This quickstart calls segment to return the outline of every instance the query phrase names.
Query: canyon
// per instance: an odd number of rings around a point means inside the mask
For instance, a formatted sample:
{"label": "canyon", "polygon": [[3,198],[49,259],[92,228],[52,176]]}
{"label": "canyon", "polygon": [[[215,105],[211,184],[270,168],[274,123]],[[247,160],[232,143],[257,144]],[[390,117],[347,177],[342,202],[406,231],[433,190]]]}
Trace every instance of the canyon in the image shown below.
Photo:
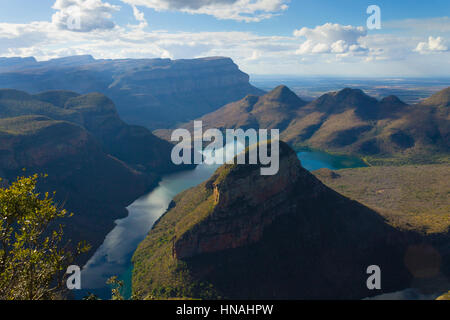
{"label": "canyon", "polygon": [[6,184],[15,180],[17,176],[30,175],[35,173],[49,175],[40,179],[38,187],[41,193],[56,191],[56,203],[63,203],[66,209],[76,214],[71,218],[66,219],[66,237],[74,243],[85,239],[95,249],[103,242],[104,236],[112,229],[115,220],[128,215],[125,207],[157,185],[162,174],[173,172],[189,168],[185,166],[175,166],[170,160],[171,144],[156,137],[148,130],[142,127],[128,125],[120,119],[112,101],[104,95],[98,93],[82,95],[67,91],[52,91],[33,95],[17,90],[1,89],[0,97],[0,176]]}

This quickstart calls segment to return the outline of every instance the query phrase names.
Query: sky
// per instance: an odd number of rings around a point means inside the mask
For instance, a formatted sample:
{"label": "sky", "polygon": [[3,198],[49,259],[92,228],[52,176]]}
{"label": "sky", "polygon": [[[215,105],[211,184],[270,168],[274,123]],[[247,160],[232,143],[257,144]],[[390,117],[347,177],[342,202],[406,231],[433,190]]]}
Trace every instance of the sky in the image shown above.
{"label": "sky", "polygon": [[[0,57],[33,56],[40,60],[73,55],[89,54],[98,59],[139,58],[160,58],[183,59],[210,56],[230,56],[246,73],[264,75],[389,77],[444,77],[450,75],[450,0],[338,0],[84,0],[0,0]],[[376,10],[367,11],[369,6],[376,6]]]}

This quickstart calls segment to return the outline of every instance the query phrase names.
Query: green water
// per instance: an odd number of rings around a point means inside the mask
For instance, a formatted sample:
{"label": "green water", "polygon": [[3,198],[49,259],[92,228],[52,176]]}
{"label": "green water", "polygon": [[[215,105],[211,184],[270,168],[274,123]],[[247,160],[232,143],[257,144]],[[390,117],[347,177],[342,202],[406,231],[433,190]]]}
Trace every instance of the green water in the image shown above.
{"label": "green water", "polygon": [[[111,291],[105,284],[109,277],[116,275],[125,283],[123,294],[128,299],[131,295],[131,287],[132,267],[131,258],[138,245],[145,237],[155,222],[166,210],[175,195],[208,179],[218,167],[217,165],[200,165],[194,170],[168,175],[162,179],[158,187],[148,194],[140,198],[127,208],[129,213],[128,217],[116,221],[116,226],[107,236],[102,245],[84,267],[82,274],[82,287],[86,288],[77,294],[78,299],[84,296],[89,292],[93,293],[104,299],[109,299]],[[299,151],[298,156],[305,168],[310,171],[322,168],[336,169],[365,166],[363,162],[359,159],[351,157],[333,155],[318,151]]]}
{"label": "green water", "polygon": [[348,168],[365,167],[366,165],[360,158],[342,155],[335,155],[320,151],[303,150],[298,152],[297,155],[301,162],[303,167],[308,170],[311,171],[317,170],[323,168],[327,168],[333,170]]}

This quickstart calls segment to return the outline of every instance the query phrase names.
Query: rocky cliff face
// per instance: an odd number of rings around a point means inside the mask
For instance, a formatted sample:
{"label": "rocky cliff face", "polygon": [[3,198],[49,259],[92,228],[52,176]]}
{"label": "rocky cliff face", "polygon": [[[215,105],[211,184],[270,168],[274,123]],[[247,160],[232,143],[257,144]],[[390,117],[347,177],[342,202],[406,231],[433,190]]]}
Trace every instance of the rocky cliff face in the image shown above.
{"label": "rocky cliff face", "polygon": [[[210,180],[177,196],[173,205],[139,246],[134,256],[133,291],[143,296],[211,298],[252,299],[357,299],[407,287],[411,278],[404,262],[405,251],[408,245],[419,239],[416,235],[399,231],[389,226],[378,213],[329,189],[302,167],[293,150],[281,142],[280,172],[274,176],[260,176],[259,165],[227,165],[220,167]],[[383,288],[375,292],[367,289],[367,267],[376,264],[383,270]]]}
{"label": "rocky cliff face", "polygon": [[173,61],[166,59],[155,65],[150,68],[140,68],[137,70],[131,70],[122,75],[116,77],[116,81],[110,85],[109,89],[122,88],[126,84],[132,84],[137,89],[136,93],[141,93],[148,94],[149,88],[152,94],[161,96],[202,91],[213,90],[221,88],[234,87],[241,85],[248,85],[249,80],[249,76],[241,71],[230,58],[221,58],[217,57],[191,60],[177,60]]}
{"label": "rocky cliff face", "polygon": [[238,69],[231,59],[218,57],[188,60],[147,59],[96,60],[89,56],[82,56],[39,62],[32,60],[0,60],[0,87],[25,90],[33,93],[51,90],[67,90],[85,93],[96,91],[107,95],[115,101],[120,115],[127,123],[142,125],[152,128],[167,128],[179,122],[185,122],[217,109],[223,105],[240,99],[249,94],[261,94],[262,92],[249,84],[249,76]]}
{"label": "rocky cliff face", "polygon": [[[190,258],[196,255],[241,247],[260,241],[266,228],[272,224],[279,216],[285,215],[295,210],[295,206],[284,205],[289,202],[289,197],[302,175],[300,170],[301,166],[295,153],[292,152],[282,158],[280,165],[280,174],[273,176],[262,176],[257,166],[246,166],[238,168],[231,175],[235,178],[219,179],[213,179],[219,176],[217,174],[207,183],[207,188],[212,188],[214,200],[214,209],[206,219],[184,234],[175,242],[175,253],[178,259]],[[320,184],[311,184],[311,189],[320,188]]]}

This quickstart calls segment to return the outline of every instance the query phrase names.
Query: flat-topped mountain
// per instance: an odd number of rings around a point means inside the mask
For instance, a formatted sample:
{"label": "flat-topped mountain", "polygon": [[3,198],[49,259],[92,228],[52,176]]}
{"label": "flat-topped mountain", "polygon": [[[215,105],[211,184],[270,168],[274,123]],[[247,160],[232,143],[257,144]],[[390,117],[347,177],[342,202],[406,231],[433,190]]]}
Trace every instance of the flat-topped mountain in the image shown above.
{"label": "flat-topped mountain", "polygon": [[108,96],[116,103],[119,114],[127,123],[142,125],[152,128],[165,128],[197,118],[230,102],[238,100],[249,94],[262,94],[262,91],[250,85],[248,75],[239,70],[238,66],[229,58],[215,57],[187,60],[151,59],[96,60],[91,56],[76,56],[37,62],[34,58],[23,59],[17,58],[0,58],[0,88],[14,88],[34,93],[52,90],[67,90],[81,93],[100,92]]}
{"label": "flat-topped mountain", "polygon": [[[294,151],[284,143],[280,144],[280,170],[276,176],[261,176],[259,165],[225,165],[219,168],[209,180],[176,196],[170,208],[156,224],[134,254],[133,292],[142,298],[163,298],[186,297],[194,298],[263,299],[358,299],[379,293],[393,291],[409,285],[410,277],[403,260],[407,244],[415,239],[414,235],[401,232],[389,226],[378,213],[329,189],[302,167]],[[383,289],[376,292],[366,289],[367,267],[374,264],[380,266],[383,271]]]}
{"label": "flat-topped mountain", "polygon": [[[248,96],[241,100],[224,106],[218,110],[200,118],[206,128],[261,128],[280,129],[282,140],[296,147],[309,147],[333,152],[353,154],[368,158],[371,164],[390,162],[412,162],[419,163],[447,161],[450,153],[450,115],[448,105],[449,88],[441,91],[418,105],[407,105],[395,96],[391,96],[378,100],[365,94],[362,90],[346,88],[340,91],[325,94],[308,104],[302,100],[286,87],[281,86],[260,97]],[[156,130],[156,134],[166,139],[170,139],[170,130]],[[183,126],[192,130],[192,122]]]}
{"label": "flat-topped mountain", "polygon": [[159,175],[183,169],[172,164],[170,160],[171,145],[155,136],[145,128],[136,126],[129,126],[120,119],[112,101],[104,95],[96,93],[84,95],[66,91],[55,91],[31,95],[23,91],[0,89],[0,177],[9,181],[13,180],[19,175],[29,175],[33,173],[47,173],[49,177],[41,180],[39,186],[41,191],[57,191],[55,198],[76,215],[68,221],[67,236],[73,240],[88,240],[94,248],[101,244],[105,235],[113,226],[113,221],[126,215],[125,207],[156,185]]}

